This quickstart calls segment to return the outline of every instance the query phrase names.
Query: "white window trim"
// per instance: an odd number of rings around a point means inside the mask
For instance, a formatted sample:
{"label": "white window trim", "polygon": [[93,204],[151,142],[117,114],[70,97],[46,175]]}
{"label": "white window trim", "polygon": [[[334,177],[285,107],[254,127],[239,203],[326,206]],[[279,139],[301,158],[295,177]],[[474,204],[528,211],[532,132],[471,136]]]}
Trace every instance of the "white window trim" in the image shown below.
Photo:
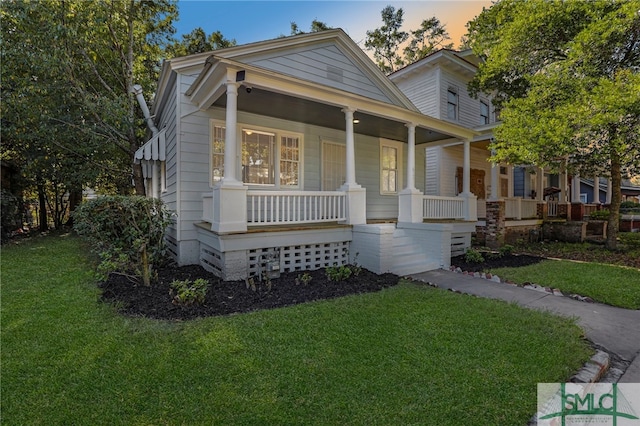
{"label": "white window trim", "polygon": [[[275,134],[275,141],[274,154],[276,158],[274,165],[279,170],[281,147],[281,137],[289,137],[298,138],[299,142],[299,163],[298,172],[299,174],[297,186],[288,185],[282,187],[288,190],[299,190],[304,188],[304,134],[297,132],[243,123],[238,122],[236,128],[237,147],[236,158],[236,166],[239,174],[242,166],[242,154],[242,134],[243,130],[247,130]],[[218,126],[226,128],[225,121],[222,120],[210,119],[208,166],[209,168],[209,182],[211,189],[214,186],[211,159],[214,127]],[[280,189],[280,179],[278,174],[275,174],[275,184],[255,184],[243,183],[250,189]]]}
{"label": "white window trim", "polygon": [[[456,122],[460,120],[460,90],[456,87],[451,85],[447,87],[447,92],[446,104],[447,106],[446,111],[446,115],[447,119],[451,120],[456,121]],[[449,93],[455,93],[456,97],[456,99],[455,118],[453,118],[449,117]]]}
{"label": "white window trim", "polygon": [[[379,174],[379,187],[380,195],[397,195],[403,188],[403,176],[404,178],[403,170],[404,156],[403,149],[404,143],[398,141],[385,139],[380,139],[378,172]],[[383,191],[382,166],[382,159],[383,147],[390,147],[397,150],[397,160],[398,164],[396,180],[396,191]]]}

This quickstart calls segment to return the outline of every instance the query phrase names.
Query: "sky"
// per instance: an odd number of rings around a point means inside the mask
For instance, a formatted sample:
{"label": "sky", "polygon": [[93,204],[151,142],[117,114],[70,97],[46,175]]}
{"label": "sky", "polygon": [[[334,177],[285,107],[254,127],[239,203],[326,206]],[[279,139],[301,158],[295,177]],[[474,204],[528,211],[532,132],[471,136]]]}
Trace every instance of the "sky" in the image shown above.
{"label": "sky", "polygon": [[334,28],[341,28],[363,49],[367,30],[372,30],[382,26],[381,10],[388,5],[404,11],[403,31],[416,30],[423,20],[435,16],[445,25],[456,48],[459,44],[461,36],[466,32],[465,24],[481,12],[483,8],[491,6],[491,1],[473,0],[456,0],[388,1],[223,1],[201,0],[179,0],[179,21],[173,23],[177,30],[176,36],[189,33],[197,27],[201,27],[209,34],[219,30],[226,39],[235,39],[238,44],[243,44],[276,38],[282,35],[289,35],[291,22],[296,22],[302,31],[309,31],[311,21],[316,19]]}

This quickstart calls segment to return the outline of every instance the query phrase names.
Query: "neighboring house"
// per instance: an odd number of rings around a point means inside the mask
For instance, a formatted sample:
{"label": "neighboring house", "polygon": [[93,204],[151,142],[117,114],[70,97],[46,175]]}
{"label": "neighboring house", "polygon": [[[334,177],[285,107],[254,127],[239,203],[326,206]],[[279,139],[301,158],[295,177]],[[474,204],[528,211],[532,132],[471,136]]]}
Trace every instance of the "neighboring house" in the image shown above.
{"label": "neighboring house", "polygon": [[[494,202],[501,201],[505,204],[501,220],[509,230],[504,232],[527,233],[529,229],[540,225],[541,213],[538,205],[543,203],[543,193],[548,180],[542,169],[535,167],[516,167],[506,164],[492,164],[489,160],[490,155],[489,146],[500,115],[493,105],[490,97],[482,94],[475,100],[468,92],[466,87],[477,71],[477,59],[470,50],[460,52],[444,49],[428,56],[393,73],[389,77],[424,114],[471,129],[475,132],[470,145],[470,190],[477,198],[478,234],[486,234],[487,201]],[[465,141],[460,138],[451,138],[424,145],[425,157],[425,195],[456,196],[463,192],[463,177]],[[495,214],[490,212],[491,220],[496,220]]]}
{"label": "neighboring house", "polygon": [[[372,271],[404,274],[449,266],[451,256],[468,248],[477,222],[477,201],[471,190],[474,169],[487,171],[485,127],[476,125],[482,112],[466,113],[464,85],[458,86],[458,119],[423,114],[408,91],[390,81],[343,31],[338,29],[254,43],[165,61],[151,113],[156,128],[153,136],[135,155],[142,162],[150,194],[161,198],[178,214],[166,237],[173,255],[179,264],[200,264],[226,279],[240,279],[269,270],[291,271],[317,268],[354,261]],[[436,176],[430,166],[432,145],[435,152],[455,151],[456,169]],[[461,74],[474,66],[460,59]],[[446,88],[439,99],[447,100]]]}

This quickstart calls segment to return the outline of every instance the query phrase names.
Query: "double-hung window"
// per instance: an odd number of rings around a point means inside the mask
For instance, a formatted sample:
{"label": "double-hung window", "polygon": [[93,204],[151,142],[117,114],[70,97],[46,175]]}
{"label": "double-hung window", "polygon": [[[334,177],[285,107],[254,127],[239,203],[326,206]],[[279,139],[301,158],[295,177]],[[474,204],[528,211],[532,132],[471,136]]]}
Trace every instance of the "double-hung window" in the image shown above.
{"label": "double-hung window", "polygon": [[224,173],[224,155],[225,133],[225,127],[217,124],[212,124],[211,129],[212,140],[211,143],[211,177],[212,185],[222,180]]}
{"label": "double-hung window", "polygon": [[[240,162],[239,177],[245,184],[254,185],[295,188],[299,186],[301,170],[301,145],[302,137],[298,134],[268,129],[260,129],[249,127],[239,128],[240,138]],[[224,175],[225,128],[222,123],[211,122],[211,181],[212,185],[222,180]]]}
{"label": "double-hung window", "polygon": [[452,120],[458,120],[458,108],[459,100],[458,93],[457,89],[453,88],[454,87],[449,87],[447,91],[447,117]]}
{"label": "double-hung window", "polygon": [[484,101],[480,101],[480,125],[489,124],[489,116],[490,118],[489,111],[489,106],[488,102]]}

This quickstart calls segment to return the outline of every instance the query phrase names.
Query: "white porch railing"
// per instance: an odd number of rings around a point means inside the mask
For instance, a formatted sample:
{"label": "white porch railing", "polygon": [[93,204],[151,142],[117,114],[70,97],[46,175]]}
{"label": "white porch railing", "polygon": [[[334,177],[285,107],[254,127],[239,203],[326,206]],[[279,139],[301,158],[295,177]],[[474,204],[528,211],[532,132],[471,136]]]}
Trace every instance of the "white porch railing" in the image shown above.
{"label": "white porch railing", "polygon": [[547,216],[550,217],[557,217],[558,215],[558,200],[548,200],[547,203]]}
{"label": "white porch railing", "polygon": [[509,219],[518,219],[516,220],[524,219],[537,218],[538,214],[537,209],[538,200],[525,199],[517,197],[515,198],[505,198],[505,217]]}
{"label": "white porch railing", "polygon": [[423,219],[465,219],[464,199],[459,197],[450,197],[425,195],[423,198]]}
{"label": "white porch railing", "polygon": [[290,224],[314,223],[343,221],[347,219],[346,196],[345,192],[335,191],[274,191],[248,190],[247,195],[247,226]]}

